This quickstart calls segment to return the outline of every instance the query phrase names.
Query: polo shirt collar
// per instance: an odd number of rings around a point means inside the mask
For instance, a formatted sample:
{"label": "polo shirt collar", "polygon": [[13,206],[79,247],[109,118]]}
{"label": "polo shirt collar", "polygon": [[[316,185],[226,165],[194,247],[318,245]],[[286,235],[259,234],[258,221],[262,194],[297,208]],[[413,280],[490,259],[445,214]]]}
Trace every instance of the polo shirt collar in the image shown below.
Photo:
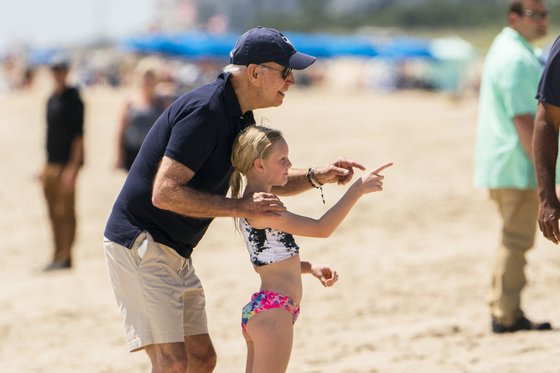
{"label": "polo shirt collar", "polygon": [[245,126],[250,125],[255,123],[253,112],[249,111],[245,113],[242,112],[237,96],[233,87],[230,80],[231,73],[223,73],[218,76],[225,81],[224,86],[224,95],[226,107],[229,116],[241,119]]}
{"label": "polo shirt collar", "polygon": [[535,49],[530,43],[527,39],[526,39],[518,32],[512,28],[508,26],[507,26],[503,29],[502,33],[508,37],[513,39],[517,41],[521,44],[533,54],[536,54]]}

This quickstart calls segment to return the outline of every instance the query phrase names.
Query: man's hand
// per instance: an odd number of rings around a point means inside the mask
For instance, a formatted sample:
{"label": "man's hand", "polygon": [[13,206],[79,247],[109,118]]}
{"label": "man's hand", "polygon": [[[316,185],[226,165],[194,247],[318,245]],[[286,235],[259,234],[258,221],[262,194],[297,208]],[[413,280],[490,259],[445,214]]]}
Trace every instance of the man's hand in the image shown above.
{"label": "man's hand", "polygon": [[335,284],[338,279],[338,275],[336,271],[331,266],[325,265],[311,265],[311,274],[315,277],[320,280],[324,287],[329,287]]}
{"label": "man's hand", "polygon": [[353,168],[357,168],[365,171],[365,167],[361,164],[357,162],[343,158],[339,158],[338,160],[329,165],[323,167],[319,167],[314,169],[315,175],[317,179],[321,184],[334,183],[338,183],[339,185],[343,185],[349,182],[352,178],[354,174]]}
{"label": "man's hand", "polygon": [[558,221],[560,217],[560,205],[552,206],[548,204],[541,204],[539,211],[538,223],[541,231],[545,237],[556,244],[558,244],[560,240],[560,231]]}
{"label": "man's hand", "polygon": [[278,213],[286,211],[285,207],[275,194],[269,193],[260,192],[256,193],[252,193],[240,199],[241,205],[240,209],[241,211],[241,216],[246,218],[257,217],[264,215],[278,216]]}

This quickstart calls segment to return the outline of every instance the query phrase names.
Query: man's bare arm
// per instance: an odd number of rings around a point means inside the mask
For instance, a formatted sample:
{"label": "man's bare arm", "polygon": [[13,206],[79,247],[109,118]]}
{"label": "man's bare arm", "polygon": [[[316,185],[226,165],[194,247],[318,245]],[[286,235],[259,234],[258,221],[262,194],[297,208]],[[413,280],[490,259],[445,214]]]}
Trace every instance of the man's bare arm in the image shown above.
{"label": "man's bare arm", "polygon": [[560,107],[540,102],[539,102],[534,125],[533,144],[534,161],[536,170],[540,201],[539,220],[539,226],[545,237],[555,243],[560,242],[560,231],[558,225],[558,220],[560,217],[560,203],[556,195],[555,184],[555,172],[558,153],[558,132],[560,124]]}
{"label": "man's bare arm", "polygon": [[534,118],[532,114],[523,114],[514,116],[513,121],[515,125],[522,146],[525,151],[530,159],[533,160],[532,141],[534,125]]}
{"label": "man's bare arm", "polygon": [[248,218],[265,214],[273,214],[279,211],[286,211],[277,197],[269,193],[256,193],[243,199],[233,199],[218,195],[200,192],[185,185],[194,177],[194,172],[182,164],[168,157],[164,157],[159,168],[154,181],[152,196],[152,202],[155,207],[187,216],[203,218],[214,217],[244,217]]}
{"label": "man's bare arm", "polygon": [[[343,158],[340,158],[331,164],[321,167],[317,167],[313,168],[316,179],[320,184],[335,183],[343,185],[349,182],[352,178],[354,174],[354,167],[365,171],[365,167],[361,164],[357,162]],[[310,189],[312,187],[307,177],[308,169],[291,169],[289,172],[289,176],[288,183],[281,187],[273,187],[272,192],[279,195],[294,195]]]}

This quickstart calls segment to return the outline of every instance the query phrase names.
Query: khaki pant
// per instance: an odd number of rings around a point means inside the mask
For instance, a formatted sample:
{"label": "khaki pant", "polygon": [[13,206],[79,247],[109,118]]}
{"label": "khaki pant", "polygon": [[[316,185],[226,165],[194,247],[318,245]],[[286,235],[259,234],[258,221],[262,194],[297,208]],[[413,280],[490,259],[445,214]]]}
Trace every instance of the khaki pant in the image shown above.
{"label": "khaki pant", "polygon": [[500,189],[491,189],[490,196],[497,206],[503,222],[501,243],[498,247],[492,278],[492,290],[490,303],[492,316],[496,321],[505,326],[510,326],[520,318],[524,316],[521,306],[521,293],[526,283],[526,279],[524,271],[527,262],[525,256],[526,252],[533,246],[535,237],[538,208],[538,197],[535,190]]}
{"label": "khaki pant", "polygon": [[75,190],[68,191],[61,188],[61,177],[64,167],[63,165],[53,164],[47,164],[43,172],[43,189],[47,204],[54,242],[54,250],[53,261],[71,261],[71,249],[75,238],[76,232],[75,197]]}
{"label": "khaki pant", "polygon": [[194,270],[191,259],[183,258],[173,249],[165,245],[155,242],[149,233],[143,231],[130,249],[104,238],[105,253],[114,294],[124,321],[129,351],[136,351],[153,344],[184,342],[185,336],[208,334],[207,319],[205,308],[205,297],[202,285]]}

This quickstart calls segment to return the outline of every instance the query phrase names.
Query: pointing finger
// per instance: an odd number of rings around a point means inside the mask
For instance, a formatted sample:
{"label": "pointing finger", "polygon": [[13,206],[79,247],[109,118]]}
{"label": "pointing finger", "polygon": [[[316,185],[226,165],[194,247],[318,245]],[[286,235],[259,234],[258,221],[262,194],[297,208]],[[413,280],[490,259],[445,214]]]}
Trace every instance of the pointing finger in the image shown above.
{"label": "pointing finger", "polygon": [[333,164],[333,165],[337,167],[350,168],[357,168],[363,170],[367,169],[363,166],[363,165],[355,161],[343,158],[341,158],[337,161]]}
{"label": "pointing finger", "polygon": [[379,167],[371,173],[377,174],[378,173],[379,173],[385,169],[392,166],[393,164],[393,162],[389,162]]}

